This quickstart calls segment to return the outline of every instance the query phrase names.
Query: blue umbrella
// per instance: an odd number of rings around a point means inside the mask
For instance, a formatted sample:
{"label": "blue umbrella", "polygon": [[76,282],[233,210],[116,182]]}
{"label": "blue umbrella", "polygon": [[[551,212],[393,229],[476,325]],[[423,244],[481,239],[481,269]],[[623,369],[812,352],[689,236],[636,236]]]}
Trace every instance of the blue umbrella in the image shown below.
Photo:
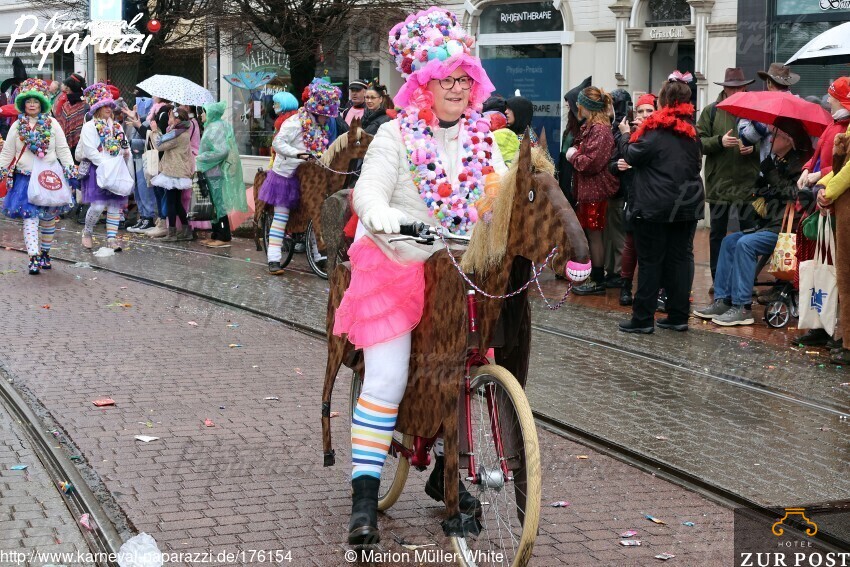
{"label": "blue umbrella", "polygon": [[233,86],[251,91],[265,85],[278,76],[276,72],[267,72],[259,71],[257,72],[239,72],[224,76],[224,79]]}

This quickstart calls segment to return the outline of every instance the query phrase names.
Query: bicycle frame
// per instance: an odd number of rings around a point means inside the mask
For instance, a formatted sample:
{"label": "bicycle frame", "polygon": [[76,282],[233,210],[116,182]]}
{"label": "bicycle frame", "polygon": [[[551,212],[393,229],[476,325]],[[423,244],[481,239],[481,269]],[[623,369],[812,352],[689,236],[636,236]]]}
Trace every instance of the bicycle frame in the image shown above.
{"label": "bicycle frame", "polygon": [[[471,376],[473,369],[490,364],[489,360],[480,353],[477,346],[470,346],[467,350],[465,369],[464,385],[462,394],[468,451],[462,455],[468,457],[467,475],[466,480],[475,484],[480,484],[482,479],[476,468],[475,450],[472,433]],[[408,459],[411,465],[422,470],[430,464],[430,451],[441,432],[433,437],[427,438],[417,436],[413,438],[413,448],[407,448],[394,438],[391,444],[390,453]],[[502,473],[506,482],[514,480],[507,465],[501,432],[501,421],[493,387],[486,390],[488,411],[491,417],[492,433]],[[478,332],[475,290],[467,289],[467,316],[468,330],[470,334]]]}

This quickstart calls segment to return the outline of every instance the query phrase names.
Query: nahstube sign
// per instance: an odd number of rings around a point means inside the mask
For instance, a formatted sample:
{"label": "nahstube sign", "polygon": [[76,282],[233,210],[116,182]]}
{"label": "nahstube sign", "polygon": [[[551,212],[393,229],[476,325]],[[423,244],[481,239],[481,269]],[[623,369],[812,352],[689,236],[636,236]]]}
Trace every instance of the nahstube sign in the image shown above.
{"label": "nahstube sign", "polygon": [[56,13],[46,24],[44,28],[46,32],[53,31],[50,37],[44,32],[35,34],[39,27],[39,17],[32,15],[22,15],[15,21],[16,27],[6,48],[5,55],[9,56],[16,42],[20,40],[26,40],[35,35],[31,41],[30,52],[42,55],[37,69],[41,70],[48,57],[62,49],[66,53],[82,54],[90,45],[97,45],[101,52],[110,54],[121,53],[144,53],[153,36],[141,34],[134,26],[143,17],[140,13],[130,22],[123,20],[120,23],[121,34],[100,35],[99,30],[104,30],[104,24],[113,24],[113,22],[94,22],[82,20],[60,19],[67,15]]}

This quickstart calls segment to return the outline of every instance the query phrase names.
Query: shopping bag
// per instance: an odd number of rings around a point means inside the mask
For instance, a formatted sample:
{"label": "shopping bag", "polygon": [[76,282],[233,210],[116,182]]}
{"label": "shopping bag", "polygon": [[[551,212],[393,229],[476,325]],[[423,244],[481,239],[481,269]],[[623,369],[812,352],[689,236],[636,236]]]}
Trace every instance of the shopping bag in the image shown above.
{"label": "shopping bag", "polygon": [[814,258],[800,264],[800,300],[799,311],[800,315],[798,327],[803,329],[822,328],[830,335],[834,334],[838,311],[838,299],[836,273],[834,265],[835,243],[830,214],[826,215],[818,215],[818,230]]}
{"label": "shopping bag", "polygon": [[36,157],[33,162],[27,195],[29,202],[34,205],[44,207],[59,207],[73,204],[70,188],[58,161],[48,164],[45,160]]}
{"label": "shopping bag", "polygon": [[97,169],[97,184],[99,188],[119,196],[128,196],[133,193],[134,185],[134,180],[129,168],[126,160],[120,153],[119,155],[108,157],[104,161]]}
{"label": "shopping bag", "polygon": [[151,140],[151,134],[148,130],[145,141],[145,150],[142,157],[145,176],[148,182],[159,173],[159,152],[155,149]]}
{"label": "shopping bag", "polygon": [[215,209],[209,192],[204,192],[199,181],[199,176],[203,176],[203,174],[196,174],[193,180],[191,203],[187,215],[190,220],[195,221],[210,221],[215,219]]}
{"label": "shopping bag", "polygon": [[15,168],[17,162],[23,154],[26,149],[26,146],[24,146],[21,151],[16,158],[12,161],[8,167],[8,174],[2,176],[2,179],[0,179],[0,198],[4,198],[8,192],[8,180],[13,177]]}
{"label": "shopping bag", "polygon": [[782,228],[768,266],[768,272],[776,278],[783,281],[793,281],[797,270],[796,243],[796,234],[792,232],[793,228],[794,212],[794,206],[790,202],[786,207]]}

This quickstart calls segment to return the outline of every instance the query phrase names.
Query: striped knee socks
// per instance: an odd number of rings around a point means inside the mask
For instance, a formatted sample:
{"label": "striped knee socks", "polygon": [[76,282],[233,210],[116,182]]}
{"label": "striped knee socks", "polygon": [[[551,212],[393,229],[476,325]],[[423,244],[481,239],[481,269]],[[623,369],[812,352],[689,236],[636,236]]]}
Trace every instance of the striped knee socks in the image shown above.
{"label": "striped knee socks", "polygon": [[119,223],[121,214],[120,215],[120,210],[109,210],[107,213],[106,223],[106,227],[107,239],[113,239],[117,237]]}
{"label": "striped knee socks", "polygon": [[380,479],[381,471],[389,450],[398,413],[398,405],[389,403],[372,398],[367,395],[361,395],[354,412],[351,432],[353,469],[352,474],[352,480],[362,476],[370,476]]}
{"label": "striped knee socks", "polygon": [[49,220],[45,220],[43,219],[39,220],[39,230],[41,242],[41,249],[46,252],[50,252],[55,233],[56,218]]}
{"label": "striped knee socks", "polygon": [[289,211],[278,211],[276,207],[272,224],[269,231],[268,262],[279,262],[281,259],[281,249],[286,227],[289,216]]}

